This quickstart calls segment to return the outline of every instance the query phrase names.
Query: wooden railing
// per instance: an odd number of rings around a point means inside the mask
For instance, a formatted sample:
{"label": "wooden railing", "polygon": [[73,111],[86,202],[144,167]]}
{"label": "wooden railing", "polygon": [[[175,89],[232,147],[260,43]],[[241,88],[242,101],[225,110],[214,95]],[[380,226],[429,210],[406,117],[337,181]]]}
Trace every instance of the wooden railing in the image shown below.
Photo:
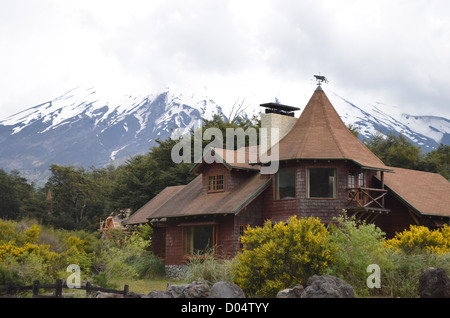
{"label": "wooden railing", "polygon": [[353,202],[356,202],[359,207],[367,208],[368,207],[384,208],[384,198],[388,191],[389,190],[383,189],[359,187],[357,188],[348,188],[346,189],[348,193],[349,205]]}
{"label": "wooden railing", "polygon": [[[93,286],[88,282],[82,285],[78,288],[71,288],[64,284],[61,279],[57,279],[55,284],[42,284],[37,280],[33,281],[33,285],[27,286],[16,286],[12,283],[8,283],[7,286],[0,286],[0,294],[15,295],[23,291],[31,290],[32,292],[33,298],[63,298],[63,289],[80,290],[86,290],[86,296],[91,296],[94,292],[99,291],[107,293],[119,294],[127,297],[129,290],[129,285],[124,285],[124,290],[117,290],[104,288]],[[39,295],[40,289],[49,289],[55,291],[50,295]]]}

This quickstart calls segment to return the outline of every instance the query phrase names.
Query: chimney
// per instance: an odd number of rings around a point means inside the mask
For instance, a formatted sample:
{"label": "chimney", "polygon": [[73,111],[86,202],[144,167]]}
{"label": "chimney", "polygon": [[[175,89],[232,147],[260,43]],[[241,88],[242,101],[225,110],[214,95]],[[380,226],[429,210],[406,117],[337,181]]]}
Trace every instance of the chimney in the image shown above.
{"label": "chimney", "polygon": [[[265,113],[261,114],[261,128],[267,128],[267,143],[270,149],[274,145],[286,135],[290,131],[297,121],[297,118],[294,117],[294,111],[300,110],[300,108],[285,105],[274,103],[266,103],[264,104],[260,104],[261,107],[265,107]],[[272,140],[271,135],[271,128],[279,128],[279,140]]]}

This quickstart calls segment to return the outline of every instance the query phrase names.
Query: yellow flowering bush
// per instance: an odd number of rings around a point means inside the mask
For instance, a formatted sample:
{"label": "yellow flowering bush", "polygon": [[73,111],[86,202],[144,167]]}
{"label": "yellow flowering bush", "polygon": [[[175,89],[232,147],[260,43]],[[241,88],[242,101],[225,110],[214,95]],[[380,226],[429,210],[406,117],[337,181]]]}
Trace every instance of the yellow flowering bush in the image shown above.
{"label": "yellow flowering bush", "polygon": [[308,278],[315,274],[321,274],[332,260],[333,251],[328,248],[328,232],[318,218],[298,218],[294,216],[285,223],[272,224],[269,220],[263,227],[248,228],[241,240],[244,244],[244,251],[237,255],[235,264],[232,269],[235,283],[241,287],[248,296],[263,297],[274,297],[280,290],[292,287],[299,283],[305,283]]}
{"label": "yellow flowering bush", "polygon": [[446,225],[440,229],[432,230],[424,226],[417,226],[411,225],[409,229],[399,233],[397,233],[395,237],[386,241],[386,246],[394,250],[407,253],[427,251],[440,255],[450,252],[450,227]]}
{"label": "yellow flowering bush", "polygon": [[41,230],[39,226],[35,224],[23,231],[18,230],[14,223],[0,220],[0,263],[2,266],[2,271],[14,273],[12,276],[16,277],[23,283],[30,283],[35,279],[48,279],[52,278],[53,270],[54,265],[60,260],[60,255],[50,250],[50,245],[39,244],[38,241]]}

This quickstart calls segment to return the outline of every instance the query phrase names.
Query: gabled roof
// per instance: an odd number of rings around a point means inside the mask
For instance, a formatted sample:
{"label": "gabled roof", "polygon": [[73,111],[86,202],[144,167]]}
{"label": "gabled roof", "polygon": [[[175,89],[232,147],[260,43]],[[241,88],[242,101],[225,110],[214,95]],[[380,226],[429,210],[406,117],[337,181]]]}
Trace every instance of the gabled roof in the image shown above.
{"label": "gabled roof", "polygon": [[[148,214],[144,214],[148,220],[163,218],[202,215],[225,214],[231,213],[237,214],[269,186],[272,180],[261,176],[258,172],[245,180],[229,191],[213,193],[204,193],[202,187],[202,175],[200,175],[179,191],[172,195],[160,194],[154,199],[165,201],[165,203],[154,209]],[[160,196],[164,197],[162,200]]]}
{"label": "gabled roof", "polygon": [[395,172],[393,173],[385,174],[384,180],[385,186],[389,189],[406,204],[416,212],[423,215],[443,216],[450,217],[450,182],[439,174],[413,170],[389,167]]}
{"label": "gabled roof", "polygon": [[355,136],[350,131],[346,126],[332,105],[322,88],[319,86],[313,94],[297,122],[286,136],[279,141],[279,156],[280,160],[304,159],[340,159],[351,160],[363,167],[371,169],[388,171],[391,170]]}
{"label": "gabled roof", "polygon": [[133,225],[149,223],[147,219],[151,214],[165,203],[170,199],[177,193],[185,187],[185,185],[181,185],[179,186],[175,186],[167,187],[161,191],[161,192],[133,214],[125,221],[121,224],[126,225]]}
{"label": "gabled roof", "polygon": [[255,163],[257,162],[258,146],[252,146],[250,147],[243,147],[236,150],[231,150],[219,148],[212,148],[205,152],[204,156],[202,158],[201,162],[197,163],[191,168],[190,172],[194,173],[198,173],[205,164],[211,163],[214,161],[223,164],[226,168],[230,170],[234,168],[236,169],[251,170],[258,171],[259,167],[256,165],[251,165],[250,163],[252,159]]}

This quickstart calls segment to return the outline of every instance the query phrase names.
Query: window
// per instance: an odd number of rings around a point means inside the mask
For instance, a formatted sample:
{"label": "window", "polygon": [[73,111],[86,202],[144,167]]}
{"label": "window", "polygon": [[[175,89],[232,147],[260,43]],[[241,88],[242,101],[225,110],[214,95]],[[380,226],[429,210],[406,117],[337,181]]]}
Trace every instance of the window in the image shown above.
{"label": "window", "polygon": [[363,198],[363,194],[356,188],[364,188],[365,186],[365,176],[363,172],[361,172],[349,171],[348,178],[348,199],[351,200],[355,199],[355,198],[362,203],[364,201]]}
{"label": "window", "polygon": [[242,251],[244,247],[244,243],[242,242],[242,238],[245,234],[246,228],[247,230],[247,225],[241,225],[243,224],[239,225],[239,250]]}
{"label": "window", "polygon": [[208,192],[217,192],[224,191],[224,175],[222,174],[218,175],[212,175],[208,176],[208,183],[207,188],[208,186]]}
{"label": "window", "polygon": [[192,226],[190,227],[183,227],[183,255],[187,256],[194,255],[203,255],[214,251],[215,243],[215,226]]}
{"label": "window", "polygon": [[278,200],[287,199],[291,199],[295,198],[295,169],[294,168],[290,169],[285,169],[279,170],[275,177],[275,199]]}
{"label": "window", "polygon": [[337,169],[333,168],[307,168],[307,180],[308,178],[307,197],[310,198],[337,198]]}

